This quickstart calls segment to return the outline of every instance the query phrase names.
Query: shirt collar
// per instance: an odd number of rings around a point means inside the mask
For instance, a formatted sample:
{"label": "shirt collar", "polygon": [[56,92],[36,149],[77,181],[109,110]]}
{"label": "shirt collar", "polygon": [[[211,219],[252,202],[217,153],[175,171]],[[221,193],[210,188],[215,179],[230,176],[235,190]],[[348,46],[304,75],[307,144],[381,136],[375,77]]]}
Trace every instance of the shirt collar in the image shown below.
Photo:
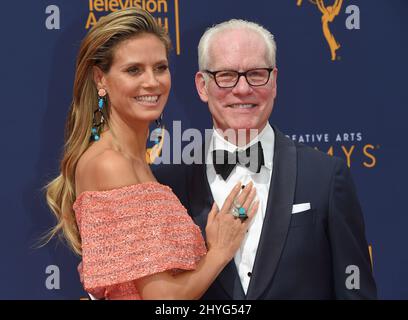
{"label": "shirt collar", "polygon": [[272,170],[272,163],[274,150],[275,136],[274,130],[268,122],[259,134],[245,146],[239,147],[231,143],[224,139],[224,137],[219,134],[215,128],[213,128],[213,132],[209,146],[207,161],[207,163],[212,163],[211,152],[214,150],[225,150],[230,152],[234,152],[237,150],[243,150],[260,141],[261,141],[264,154],[265,163],[265,167]]}

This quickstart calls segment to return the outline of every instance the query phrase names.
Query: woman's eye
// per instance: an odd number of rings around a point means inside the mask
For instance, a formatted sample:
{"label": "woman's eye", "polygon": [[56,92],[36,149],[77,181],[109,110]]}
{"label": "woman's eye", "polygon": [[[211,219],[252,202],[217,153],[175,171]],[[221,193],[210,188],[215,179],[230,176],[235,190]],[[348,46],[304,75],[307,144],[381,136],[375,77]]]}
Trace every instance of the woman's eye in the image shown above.
{"label": "woman's eye", "polygon": [[130,74],[136,74],[140,72],[139,68],[134,67],[130,67],[132,68],[127,69],[127,72]]}
{"label": "woman's eye", "polygon": [[161,65],[156,68],[158,72],[163,72],[167,71],[169,67],[167,66],[169,65]]}

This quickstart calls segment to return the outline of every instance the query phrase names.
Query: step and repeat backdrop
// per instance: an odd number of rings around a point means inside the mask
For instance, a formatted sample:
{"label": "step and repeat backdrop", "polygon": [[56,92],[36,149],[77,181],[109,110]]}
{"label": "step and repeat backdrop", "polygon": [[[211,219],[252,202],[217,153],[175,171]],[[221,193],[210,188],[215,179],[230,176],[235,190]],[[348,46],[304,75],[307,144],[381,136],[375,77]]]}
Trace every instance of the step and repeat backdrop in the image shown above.
{"label": "step and repeat backdrop", "polygon": [[164,115],[164,121],[171,132],[174,123],[179,123],[183,129],[198,128],[203,131],[212,125],[206,105],[201,102],[195,90],[194,75],[197,70],[197,44],[202,33],[211,25],[232,18],[241,18],[261,23],[274,34],[277,42],[278,94],[270,121],[292,139],[346,160],[352,171],[365,217],[367,237],[372,249],[374,271],[380,299],[408,299],[408,258],[407,159],[408,77],[408,0],[205,0],[21,0],[2,2],[1,37],[1,109],[1,226],[0,299],[78,299],[85,296],[77,272],[78,259],[62,242],[55,240],[39,249],[36,241],[56,222],[45,204],[43,186],[57,174],[62,149],[65,118],[71,101],[75,60],[81,39],[99,18],[112,11],[131,6],[139,6],[150,12],[169,31],[174,47],[171,55],[172,91]]}

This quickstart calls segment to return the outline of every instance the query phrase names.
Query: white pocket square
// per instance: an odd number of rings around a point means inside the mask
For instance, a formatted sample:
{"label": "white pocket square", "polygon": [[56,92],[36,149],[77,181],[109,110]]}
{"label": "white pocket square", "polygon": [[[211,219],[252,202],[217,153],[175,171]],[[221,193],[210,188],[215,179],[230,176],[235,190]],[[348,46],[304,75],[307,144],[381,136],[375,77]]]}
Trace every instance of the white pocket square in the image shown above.
{"label": "white pocket square", "polygon": [[292,208],[292,214],[295,214],[303,212],[311,209],[311,204],[309,203],[302,203],[300,204],[294,204]]}

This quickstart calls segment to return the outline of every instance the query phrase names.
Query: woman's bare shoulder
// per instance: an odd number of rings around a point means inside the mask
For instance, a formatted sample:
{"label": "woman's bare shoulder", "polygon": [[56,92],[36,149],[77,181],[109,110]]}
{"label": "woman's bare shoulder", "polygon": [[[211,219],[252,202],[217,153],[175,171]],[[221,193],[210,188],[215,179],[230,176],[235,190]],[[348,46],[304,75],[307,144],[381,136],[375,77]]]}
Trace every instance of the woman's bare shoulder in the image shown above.
{"label": "woman's bare shoulder", "polygon": [[131,160],[127,158],[120,152],[109,148],[106,148],[101,150],[90,150],[82,155],[77,165],[75,182],[76,186],[76,193],[78,194],[84,191],[98,191],[114,189],[129,185],[140,183]]}

